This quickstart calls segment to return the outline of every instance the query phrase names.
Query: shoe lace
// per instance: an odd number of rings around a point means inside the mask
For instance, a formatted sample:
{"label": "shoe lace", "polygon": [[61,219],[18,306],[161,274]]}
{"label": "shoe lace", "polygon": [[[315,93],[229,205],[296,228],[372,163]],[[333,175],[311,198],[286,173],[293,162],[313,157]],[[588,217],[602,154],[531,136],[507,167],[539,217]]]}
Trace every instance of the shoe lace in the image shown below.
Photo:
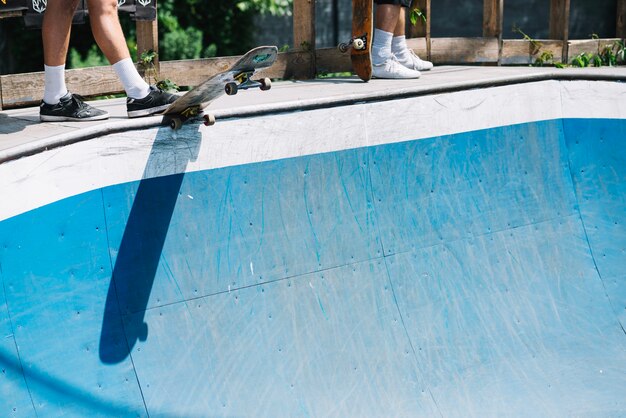
{"label": "shoe lace", "polygon": [[84,109],[88,107],[89,106],[85,103],[85,99],[82,95],[72,93],[71,95],[71,99],[74,104],[80,109]]}
{"label": "shoe lace", "polygon": [[391,54],[391,56],[387,59],[386,64],[386,68],[388,71],[392,71],[398,67],[399,66],[401,66],[401,64],[396,56],[397,55]]}
{"label": "shoe lace", "polygon": [[412,49],[408,49],[409,53],[418,63],[422,63],[423,61]]}

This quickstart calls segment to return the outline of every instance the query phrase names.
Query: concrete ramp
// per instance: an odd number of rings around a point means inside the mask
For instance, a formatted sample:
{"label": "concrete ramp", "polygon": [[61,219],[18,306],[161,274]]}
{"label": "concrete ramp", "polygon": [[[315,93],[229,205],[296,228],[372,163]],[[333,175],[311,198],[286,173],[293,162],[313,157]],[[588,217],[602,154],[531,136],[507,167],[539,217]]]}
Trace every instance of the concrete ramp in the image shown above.
{"label": "concrete ramp", "polygon": [[[225,121],[211,128],[187,126],[175,137],[167,128],[128,132],[87,141],[0,165],[2,211],[0,233],[0,416],[100,416],[204,417],[209,416],[328,417],[483,417],[490,416],[611,417],[626,416],[626,128],[625,87],[611,82],[545,82]],[[599,112],[582,118],[576,97],[583,94],[598,98],[588,106]]]}

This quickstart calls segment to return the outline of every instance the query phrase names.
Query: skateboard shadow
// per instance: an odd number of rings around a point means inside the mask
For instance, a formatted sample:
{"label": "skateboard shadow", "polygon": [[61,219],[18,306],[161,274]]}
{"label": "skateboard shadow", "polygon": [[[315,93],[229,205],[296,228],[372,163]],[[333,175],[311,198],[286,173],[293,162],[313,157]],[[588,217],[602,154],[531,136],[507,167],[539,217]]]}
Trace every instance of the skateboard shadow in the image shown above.
{"label": "skateboard shadow", "polygon": [[[107,295],[100,339],[99,354],[101,361],[106,364],[115,364],[124,361],[132,351],[137,341],[145,341],[148,336],[148,327],[144,319],[145,314],[167,234],[188,164],[197,158],[202,134],[192,125],[187,125],[174,137],[170,128],[161,128],[156,137],[141,180],[137,188],[112,271],[112,278]],[[165,168],[176,174],[159,177],[154,177]],[[116,251],[111,245],[110,249],[112,257]]]}

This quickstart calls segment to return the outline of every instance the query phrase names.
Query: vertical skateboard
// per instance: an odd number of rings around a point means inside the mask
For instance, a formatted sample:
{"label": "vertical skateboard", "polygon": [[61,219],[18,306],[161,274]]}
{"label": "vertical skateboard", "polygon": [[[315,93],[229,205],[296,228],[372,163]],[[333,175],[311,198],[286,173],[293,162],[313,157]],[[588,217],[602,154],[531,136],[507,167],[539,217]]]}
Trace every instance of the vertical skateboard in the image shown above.
{"label": "vertical skateboard", "polygon": [[215,117],[210,113],[204,113],[203,110],[213,101],[223,94],[234,95],[240,90],[252,88],[259,88],[263,90],[270,90],[272,81],[268,78],[263,78],[259,80],[253,80],[252,77],[258,70],[269,67],[276,61],[278,50],[276,46],[263,46],[252,49],[243,56],[230,68],[213,76],[180,97],[175,101],[163,112],[164,120],[169,123],[170,127],[175,130],[179,129],[186,120],[202,116],[205,125],[209,126],[215,123]]}
{"label": "vertical skateboard", "polygon": [[342,43],[338,46],[341,52],[346,52],[351,49],[351,59],[354,72],[364,81],[369,81],[372,77],[372,71],[371,50],[373,38],[373,0],[352,0],[352,38],[346,43]]}

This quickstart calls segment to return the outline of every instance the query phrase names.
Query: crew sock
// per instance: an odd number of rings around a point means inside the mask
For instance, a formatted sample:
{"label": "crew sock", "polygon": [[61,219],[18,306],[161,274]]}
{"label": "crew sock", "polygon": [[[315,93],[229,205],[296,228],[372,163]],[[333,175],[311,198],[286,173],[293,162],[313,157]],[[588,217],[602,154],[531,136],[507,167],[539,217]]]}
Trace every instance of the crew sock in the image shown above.
{"label": "crew sock", "polygon": [[396,57],[400,58],[401,55],[403,55],[408,52],[408,47],[406,41],[406,36],[402,35],[403,36],[396,36],[392,38],[391,47],[391,51]]}
{"label": "crew sock", "polygon": [[393,33],[387,32],[379,29],[375,29],[374,36],[374,40],[372,46],[372,61],[374,65],[379,65],[384,63],[387,59],[391,57],[392,53],[391,46],[392,48],[392,43]]}
{"label": "crew sock", "polygon": [[50,66],[44,65],[44,78],[45,84],[43,101],[50,105],[54,105],[58,103],[61,97],[65,96],[68,93],[65,82],[65,65],[55,66]]}
{"label": "crew sock", "polygon": [[141,99],[147,96],[150,92],[150,87],[139,74],[131,58],[125,58],[112,65],[115,71],[123,85],[128,97],[135,99]]}

